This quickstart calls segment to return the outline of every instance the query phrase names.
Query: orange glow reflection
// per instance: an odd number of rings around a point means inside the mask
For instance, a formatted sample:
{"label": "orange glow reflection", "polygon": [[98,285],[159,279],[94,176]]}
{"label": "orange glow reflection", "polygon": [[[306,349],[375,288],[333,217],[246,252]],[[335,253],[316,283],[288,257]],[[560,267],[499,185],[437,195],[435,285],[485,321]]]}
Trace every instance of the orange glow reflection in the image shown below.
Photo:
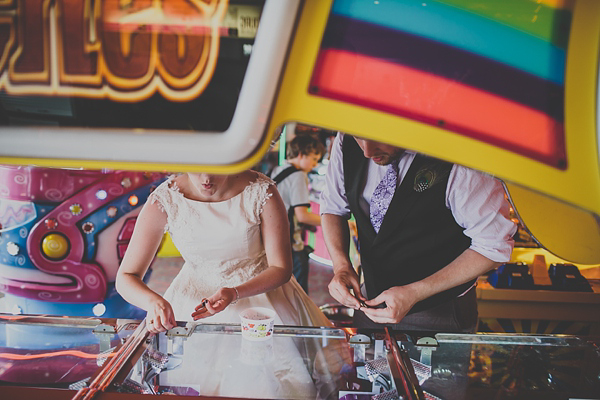
{"label": "orange glow reflection", "polygon": [[[90,359],[95,359],[99,357],[99,354],[94,354],[86,353],[81,351],[73,350],[65,350],[63,351],[51,352],[47,353],[31,354],[22,354],[4,353],[0,353],[0,359],[21,360],[25,360],[43,358],[60,356],[67,355]],[[112,352],[108,354],[103,354],[102,357],[106,357],[108,358],[112,357],[116,354]]]}

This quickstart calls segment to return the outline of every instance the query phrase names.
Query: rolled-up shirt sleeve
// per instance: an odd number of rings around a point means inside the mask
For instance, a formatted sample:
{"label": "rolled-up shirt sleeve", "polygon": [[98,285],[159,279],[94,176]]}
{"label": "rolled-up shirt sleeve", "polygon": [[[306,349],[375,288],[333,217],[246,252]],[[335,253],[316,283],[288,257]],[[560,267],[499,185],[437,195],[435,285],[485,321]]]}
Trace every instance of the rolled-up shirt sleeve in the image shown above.
{"label": "rolled-up shirt sleeve", "polygon": [[332,214],[345,217],[349,219],[351,215],[350,207],[347,200],[344,182],[342,147],[342,143],[343,133],[338,133],[332,145],[329,163],[327,167],[325,189],[322,191],[320,201],[320,214]]}
{"label": "rolled-up shirt sleeve", "polygon": [[470,248],[491,260],[497,262],[509,262],[514,245],[513,236],[517,228],[516,224],[510,219],[510,206],[505,197],[504,187],[500,181],[491,176],[484,173],[456,165],[452,169],[449,179],[446,196],[447,207],[451,210],[456,221],[461,227],[465,228],[464,234],[471,238],[472,242]]}

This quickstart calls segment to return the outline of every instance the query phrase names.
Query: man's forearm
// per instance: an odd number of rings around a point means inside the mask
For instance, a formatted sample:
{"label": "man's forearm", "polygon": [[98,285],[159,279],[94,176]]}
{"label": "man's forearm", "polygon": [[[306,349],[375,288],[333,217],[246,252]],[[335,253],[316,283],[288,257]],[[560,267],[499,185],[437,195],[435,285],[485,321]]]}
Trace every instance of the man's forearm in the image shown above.
{"label": "man's forearm", "polygon": [[480,276],[501,264],[491,260],[471,249],[467,249],[458,257],[445,267],[434,274],[414,283],[407,285],[417,293],[418,301],[423,300],[436,294],[467,282]]}
{"label": "man's forearm", "polygon": [[344,217],[332,214],[323,214],[321,217],[321,222],[326,246],[333,263],[334,273],[338,270],[352,268],[352,264],[349,255],[349,249],[350,237],[348,223]]}

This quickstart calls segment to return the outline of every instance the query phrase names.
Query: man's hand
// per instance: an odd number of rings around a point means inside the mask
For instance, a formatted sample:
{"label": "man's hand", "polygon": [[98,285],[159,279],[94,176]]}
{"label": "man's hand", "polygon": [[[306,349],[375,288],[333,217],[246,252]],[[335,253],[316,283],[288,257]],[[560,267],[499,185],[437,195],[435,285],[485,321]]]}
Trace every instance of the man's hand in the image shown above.
{"label": "man's hand", "polygon": [[[409,286],[397,286],[384,291],[378,296],[365,302],[370,307],[361,309],[368,318],[377,323],[388,324],[392,324],[399,323],[410,310],[418,300],[416,292]],[[385,308],[373,308],[383,303],[387,304]]]}
{"label": "man's hand", "polygon": [[[331,296],[343,305],[355,309],[360,309],[360,301],[364,301],[367,299],[361,294],[359,280],[358,276],[354,270],[349,268],[335,272],[334,276],[328,286]],[[350,292],[350,288],[354,291],[355,296]]]}

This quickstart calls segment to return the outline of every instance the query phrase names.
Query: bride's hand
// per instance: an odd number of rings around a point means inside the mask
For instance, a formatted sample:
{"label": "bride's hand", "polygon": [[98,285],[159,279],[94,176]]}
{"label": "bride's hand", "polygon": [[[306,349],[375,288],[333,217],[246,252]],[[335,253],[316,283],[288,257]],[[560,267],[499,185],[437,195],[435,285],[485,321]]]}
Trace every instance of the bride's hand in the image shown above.
{"label": "bride's hand", "polygon": [[193,319],[196,320],[209,317],[224,310],[228,306],[237,298],[237,293],[234,288],[225,287],[218,290],[215,294],[210,297],[205,299],[197,306],[192,314]]}
{"label": "bride's hand", "polygon": [[173,310],[169,302],[161,297],[159,297],[151,303],[146,316],[146,325],[149,332],[156,333],[166,331],[176,326],[176,323]]}

